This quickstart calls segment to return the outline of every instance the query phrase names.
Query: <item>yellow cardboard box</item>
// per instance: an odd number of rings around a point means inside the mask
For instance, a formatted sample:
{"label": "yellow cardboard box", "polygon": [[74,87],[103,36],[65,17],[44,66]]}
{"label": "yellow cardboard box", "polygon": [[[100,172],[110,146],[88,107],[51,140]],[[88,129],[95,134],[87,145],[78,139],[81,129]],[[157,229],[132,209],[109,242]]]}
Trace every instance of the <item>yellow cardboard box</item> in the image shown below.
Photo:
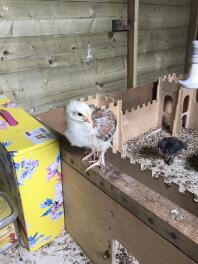
{"label": "yellow cardboard box", "polygon": [[[34,251],[55,238],[64,228],[64,217],[61,172],[61,165],[59,143],[52,133],[35,119],[28,114],[21,108],[9,107],[5,104],[5,97],[0,97],[0,140],[1,144],[0,153],[0,187],[9,193],[16,205],[19,211],[19,216],[20,228],[29,247],[30,251]],[[2,100],[4,105],[7,107],[2,107]]]}

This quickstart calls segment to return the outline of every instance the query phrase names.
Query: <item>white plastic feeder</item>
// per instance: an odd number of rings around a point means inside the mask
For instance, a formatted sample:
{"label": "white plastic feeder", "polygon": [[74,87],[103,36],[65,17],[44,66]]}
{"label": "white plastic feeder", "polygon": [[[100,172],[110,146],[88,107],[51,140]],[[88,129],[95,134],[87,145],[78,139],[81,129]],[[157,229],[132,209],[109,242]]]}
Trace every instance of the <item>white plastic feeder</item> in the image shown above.
{"label": "white plastic feeder", "polygon": [[191,70],[190,70],[188,78],[185,80],[180,80],[179,83],[183,86],[181,87],[188,88],[193,88],[198,89],[198,40],[194,40],[192,43],[192,60],[191,58],[192,63]]}

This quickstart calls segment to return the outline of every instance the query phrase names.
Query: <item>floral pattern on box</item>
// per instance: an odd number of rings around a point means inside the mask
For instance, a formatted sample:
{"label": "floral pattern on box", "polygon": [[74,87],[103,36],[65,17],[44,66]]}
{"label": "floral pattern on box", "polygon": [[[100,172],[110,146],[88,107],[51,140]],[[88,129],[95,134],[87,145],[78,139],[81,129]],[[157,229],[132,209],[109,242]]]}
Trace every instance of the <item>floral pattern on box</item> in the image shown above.
{"label": "floral pattern on box", "polygon": [[50,166],[47,167],[47,179],[48,183],[52,178],[56,177],[57,183],[55,186],[55,199],[48,198],[47,197],[45,201],[41,203],[41,208],[44,209],[45,209],[45,211],[42,215],[42,217],[47,216],[48,216],[53,220],[59,219],[62,214],[63,216],[64,211],[63,210],[63,197],[62,186],[61,171],[60,173],[61,166],[61,162],[60,155],[58,155],[55,162],[51,163]]}
{"label": "floral pattern on box", "polygon": [[37,246],[38,243],[43,243],[43,242],[48,240],[52,237],[50,236],[46,236],[45,238],[44,234],[39,234],[39,232],[37,232],[33,235],[28,237],[30,247],[33,248],[36,246]]}
{"label": "floral pattern on box", "polygon": [[27,160],[24,158],[21,162],[15,163],[15,169],[17,173],[18,177],[18,185],[24,185],[27,179],[32,180],[33,174],[34,174],[36,170],[39,165],[39,161],[37,160],[33,160],[32,158],[28,160]]}

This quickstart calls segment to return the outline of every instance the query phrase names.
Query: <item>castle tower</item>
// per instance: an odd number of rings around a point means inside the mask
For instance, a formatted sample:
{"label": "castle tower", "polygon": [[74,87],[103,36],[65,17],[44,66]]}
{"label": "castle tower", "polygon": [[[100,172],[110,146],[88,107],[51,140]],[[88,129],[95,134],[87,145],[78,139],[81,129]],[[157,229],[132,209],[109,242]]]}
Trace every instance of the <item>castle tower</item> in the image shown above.
{"label": "castle tower", "polygon": [[198,109],[198,40],[194,40],[192,43],[192,57],[191,61],[192,63],[191,68],[189,72],[188,77],[186,80],[180,80],[179,82],[182,87],[180,89],[180,94],[179,96],[180,104],[183,104],[182,110],[178,103],[178,109],[177,114],[174,131],[175,135],[180,129],[181,124],[180,119],[182,119],[182,126],[186,128],[193,128],[198,129],[198,119],[197,115]]}
{"label": "castle tower", "polygon": [[163,127],[167,128],[172,135],[175,136],[181,133],[182,128],[196,128],[198,127],[196,110],[198,109],[198,102],[196,101],[197,93],[197,89],[185,88],[180,86],[179,80],[182,76],[177,77],[176,74],[166,76],[159,78],[157,97],[160,102],[158,117],[158,127],[162,126]]}
{"label": "castle tower", "polygon": [[196,102],[195,100],[196,96],[196,90],[194,89],[184,88],[180,86],[177,104],[176,109],[174,122],[173,126],[172,135],[176,136],[177,135],[182,132],[181,131],[182,127],[185,128],[191,128],[191,118],[192,120],[194,106]]}
{"label": "castle tower", "polygon": [[174,74],[162,77],[159,78],[159,79],[157,91],[157,98],[160,102],[159,106],[158,119],[158,127],[164,127],[171,132],[173,131],[177,103],[178,99],[179,91],[180,85],[179,87],[178,79],[175,74]]}

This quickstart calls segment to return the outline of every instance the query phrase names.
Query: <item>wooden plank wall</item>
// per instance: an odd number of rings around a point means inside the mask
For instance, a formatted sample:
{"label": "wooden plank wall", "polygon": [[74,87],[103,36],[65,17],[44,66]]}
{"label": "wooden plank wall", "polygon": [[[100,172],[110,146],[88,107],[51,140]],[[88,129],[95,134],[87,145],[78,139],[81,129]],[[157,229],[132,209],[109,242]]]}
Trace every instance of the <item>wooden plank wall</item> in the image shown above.
{"label": "wooden plank wall", "polygon": [[[57,1],[45,0],[0,0],[0,92],[5,92],[9,97],[14,97],[19,104],[27,110],[36,113],[46,111],[54,107],[65,104],[68,99],[72,97],[79,97],[98,92],[107,92],[126,87],[126,72],[127,36],[125,32],[111,34],[111,24],[112,19],[126,18],[127,14],[127,5],[126,0],[100,0],[78,1],[72,0],[68,1],[64,0]],[[88,43],[91,45],[93,60],[90,64],[87,63]]]}
{"label": "wooden plank wall", "polygon": [[[4,92],[28,111],[36,113],[43,112],[58,106],[64,105],[70,98],[84,96],[98,92],[104,93],[126,88],[127,62],[127,32],[111,33],[111,19],[126,19],[127,13],[127,0],[69,0],[0,0],[0,93]],[[137,69],[138,77],[138,85],[157,79],[159,75],[173,71],[182,72],[184,67],[185,50],[189,20],[190,0],[140,0],[139,21],[139,28],[138,65]],[[89,65],[86,60],[88,49],[88,42],[91,45],[93,60]]]}
{"label": "wooden plank wall", "polygon": [[190,13],[191,0],[140,0],[139,17],[139,33],[138,66],[137,70],[138,78],[138,84],[142,84],[157,79],[159,75],[174,72],[179,73],[183,73],[184,69],[186,48]]}

